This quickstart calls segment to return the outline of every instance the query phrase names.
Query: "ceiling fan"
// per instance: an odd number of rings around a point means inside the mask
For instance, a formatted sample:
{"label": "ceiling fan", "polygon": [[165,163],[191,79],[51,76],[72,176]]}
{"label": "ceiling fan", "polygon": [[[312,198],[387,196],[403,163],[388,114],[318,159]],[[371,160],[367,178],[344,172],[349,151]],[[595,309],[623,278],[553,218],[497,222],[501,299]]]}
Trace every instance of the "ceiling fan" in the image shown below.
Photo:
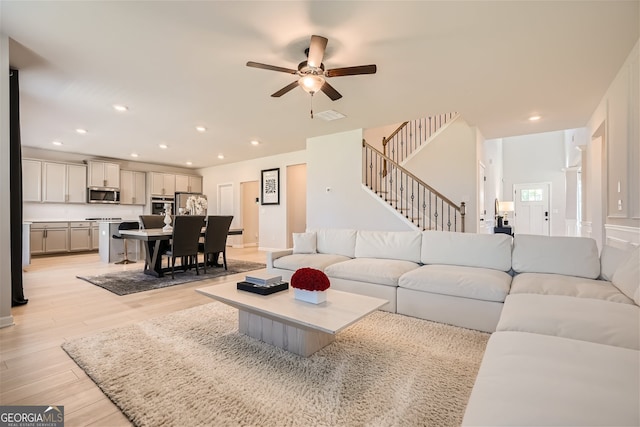
{"label": "ceiling fan", "polygon": [[312,95],[319,91],[323,92],[333,101],[340,99],[342,95],[326,81],[326,78],[376,73],[377,69],[376,64],[331,69],[325,70],[325,66],[322,62],[324,55],[328,39],[324,37],[312,34],[309,48],[304,50],[307,55],[307,60],[301,62],[298,66],[297,70],[288,68],[259,63],[251,61],[247,62],[246,66],[257,68],[287,73],[298,76],[297,80],[284,87],[271,95],[273,97],[279,97],[287,93],[296,87],[299,86]]}

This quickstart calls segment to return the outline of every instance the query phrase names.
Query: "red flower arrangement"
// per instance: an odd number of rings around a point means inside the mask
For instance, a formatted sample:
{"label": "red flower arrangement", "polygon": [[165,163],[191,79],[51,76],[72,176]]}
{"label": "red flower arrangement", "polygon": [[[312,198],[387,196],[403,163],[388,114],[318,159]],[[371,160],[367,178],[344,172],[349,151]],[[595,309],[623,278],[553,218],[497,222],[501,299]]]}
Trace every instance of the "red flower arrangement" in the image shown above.
{"label": "red flower arrangement", "polygon": [[319,270],[305,267],[297,270],[292,276],[290,280],[291,287],[310,291],[326,291],[330,286],[330,282],[326,274]]}

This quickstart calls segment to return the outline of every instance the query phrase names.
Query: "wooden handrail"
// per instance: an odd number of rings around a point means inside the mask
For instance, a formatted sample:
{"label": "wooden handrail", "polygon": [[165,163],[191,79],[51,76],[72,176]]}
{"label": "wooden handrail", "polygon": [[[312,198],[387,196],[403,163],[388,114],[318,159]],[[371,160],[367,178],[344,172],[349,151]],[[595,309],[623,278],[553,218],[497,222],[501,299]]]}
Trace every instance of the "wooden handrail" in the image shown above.
{"label": "wooden handrail", "polygon": [[399,169],[414,180],[428,189],[438,197],[456,209],[462,212],[463,207],[456,204],[436,190],[414,175],[410,172],[405,169],[385,154],[381,152],[374,147],[369,144],[363,139],[363,147],[367,147],[381,156],[387,161]]}
{"label": "wooden handrail", "polygon": [[390,140],[404,128],[409,122],[407,121],[405,121],[393,132],[387,137],[383,137],[383,147],[387,147],[385,146],[387,145],[389,140]]}

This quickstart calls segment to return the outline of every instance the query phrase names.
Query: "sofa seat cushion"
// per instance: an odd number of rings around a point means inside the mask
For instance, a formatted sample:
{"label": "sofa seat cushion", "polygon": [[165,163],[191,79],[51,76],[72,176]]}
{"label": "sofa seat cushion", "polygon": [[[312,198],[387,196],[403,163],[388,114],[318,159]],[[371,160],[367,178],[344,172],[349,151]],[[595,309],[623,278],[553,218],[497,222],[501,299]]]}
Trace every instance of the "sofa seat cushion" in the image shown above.
{"label": "sofa seat cushion", "polygon": [[640,307],[629,304],[621,304],[602,300],[564,296],[529,294],[508,295],[496,331],[518,331],[557,336],[603,344],[640,350]]}
{"label": "sofa seat cushion", "polygon": [[640,373],[638,351],[617,347],[545,335],[508,331],[491,334],[462,422],[463,426],[631,426],[640,424]]}
{"label": "sofa seat cushion", "polygon": [[503,302],[509,291],[512,276],[504,272],[492,269],[459,266],[437,265],[426,265],[401,276],[399,283],[399,287],[439,294],[476,299],[486,301]]}
{"label": "sofa seat cushion", "polygon": [[365,258],[357,258],[330,265],[325,269],[325,273],[331,278],[337,278],[384,285],[397,287],[399,278],[404,274],[419,267],[419,265],[413,262],[400,260],[379,259]]}
{"label": "sofa seat cushion", "polygon": [[530,273],[523,273],[515,276],[511,285],[511,289],[510,294],[520,294],[524,293],[531,294],[560,295],[584,298],[591,298],[620,303],[633,304],[632,300],[620,292],[611,282],[554,274]]}
{"label": "sofa seat cushion", "polygon": [[327,266],[351,259],[343,255],[315,253],[317,254],[294,254],[275,259],[273,262],[273,267],[281,269],[294,271],[300,268],[305,267],[313,268],[324,271]]}

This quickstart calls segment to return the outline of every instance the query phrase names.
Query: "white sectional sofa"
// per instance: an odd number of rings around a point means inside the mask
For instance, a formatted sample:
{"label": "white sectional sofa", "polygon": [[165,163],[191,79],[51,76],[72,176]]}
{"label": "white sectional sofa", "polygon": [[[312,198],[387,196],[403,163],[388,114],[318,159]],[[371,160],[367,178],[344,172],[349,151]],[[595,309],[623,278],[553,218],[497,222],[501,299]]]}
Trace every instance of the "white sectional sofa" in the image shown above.
{"label": "white sectional sofa", "polygon": [[600,257],[594,240],[588,238],[490,235],[437,232],[386,232],[325,229],[294,235],[294,248],[268,254],[267,269],[288,279],[300,266],[322,269],[329,277],[333,288],[388,299],[384,310],[492,333],[463,420],[464,426],[531,425],[640,425],[640,249],[625,251],[606,246]]}

